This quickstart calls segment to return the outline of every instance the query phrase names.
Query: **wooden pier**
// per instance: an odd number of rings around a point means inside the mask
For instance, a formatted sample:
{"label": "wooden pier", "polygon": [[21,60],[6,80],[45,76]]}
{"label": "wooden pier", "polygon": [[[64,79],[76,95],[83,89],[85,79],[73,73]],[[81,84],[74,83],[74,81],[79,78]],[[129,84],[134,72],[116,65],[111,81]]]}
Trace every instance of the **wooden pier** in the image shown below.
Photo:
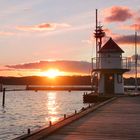
{"label": "wooden pier", "polygon": [[140,138],[140,96],[136,96],[138,97],[122,97],[110,103],[103,106],[97,110],[80,119],[79,120],[74,122],[69,125],[62,128],[51,135],[41,140],[139,140]]}
{"label": "wooden pier", "polygon": [[82,112],[77,114],[70,118],[66,119],[60,123],[58,123],[58,124],[46,129],[46,128],[43,129],[30,134],[17,139],[15,140],[20,140],[20,138],[22,138],[25,140],[139,140],[140,138],[140,96],[131,97],[127,96],[123,96],[113,100],[115,99],[110,99],[110,100],[89,108]]}

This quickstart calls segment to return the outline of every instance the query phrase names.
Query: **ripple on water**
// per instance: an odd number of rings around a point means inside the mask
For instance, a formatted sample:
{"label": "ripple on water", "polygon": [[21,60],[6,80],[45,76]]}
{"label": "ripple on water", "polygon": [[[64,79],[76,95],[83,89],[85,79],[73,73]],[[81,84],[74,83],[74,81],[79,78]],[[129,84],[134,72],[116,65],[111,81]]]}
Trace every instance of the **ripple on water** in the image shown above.
{"label": "ripple on water", "polygon": [[[36,93],[33,91],[15,91],[11,92],[7,92],[6,95],[6,104],[5,108],[0,107],[0,140],[9,140],[19,136],[27,133],[27,129],[30,128],[32,131],[36,129],[41,128],[41,126],[47,125],[50,120],[54,121],[61,117],[63,117],[63,114],[69,114],[74,113],[75,110],[79,110],[84,106],[88,106],[83,104],[82,98],[83,92],[78,92],[80,91],[74,92],[61,91],[49,92],[43,91],[39,91]],[[0,94],[0,100],[2,95],[3,94]]]}

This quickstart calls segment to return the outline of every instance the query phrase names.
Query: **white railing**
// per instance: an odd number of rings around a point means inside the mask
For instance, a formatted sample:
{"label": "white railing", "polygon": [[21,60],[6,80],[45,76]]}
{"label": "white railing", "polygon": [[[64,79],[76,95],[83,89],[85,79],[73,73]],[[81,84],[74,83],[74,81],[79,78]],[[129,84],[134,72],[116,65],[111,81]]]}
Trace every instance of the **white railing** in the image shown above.
{"label": "white railing", "polygon": [[[92,59],[92,69],[105,69],[103,68],[107,69],[109,68],[122,69],[131,69],[131,58],[127,57],[119,57],[121,58],[117,57],[110,57],[112,58],[106,57],[95,57],[93,58]],[[110,60],[110,65],[109,63]]]}

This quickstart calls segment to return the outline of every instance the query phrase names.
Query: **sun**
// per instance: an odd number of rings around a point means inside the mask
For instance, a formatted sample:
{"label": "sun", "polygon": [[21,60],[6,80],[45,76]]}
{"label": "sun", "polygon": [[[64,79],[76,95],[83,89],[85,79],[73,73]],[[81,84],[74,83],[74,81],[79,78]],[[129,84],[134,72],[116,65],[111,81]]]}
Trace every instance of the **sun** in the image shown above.
{"label": "sun", "polygon": [[56,77],[61,75],[61,72],[57,69],[50,69],[44,72],[42,72],[42,75],[52,79]]}

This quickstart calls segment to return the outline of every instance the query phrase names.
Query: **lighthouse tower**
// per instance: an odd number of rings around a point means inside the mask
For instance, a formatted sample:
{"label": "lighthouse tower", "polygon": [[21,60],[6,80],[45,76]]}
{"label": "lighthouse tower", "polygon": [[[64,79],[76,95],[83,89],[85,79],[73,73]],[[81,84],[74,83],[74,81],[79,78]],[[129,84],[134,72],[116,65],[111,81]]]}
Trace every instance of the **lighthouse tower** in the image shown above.
{"label": "lighthouse tower", "polygon": [[99,56],[96,61],[98,61],[98,65],[97,66],[93,71],[98,73],[98,90],[97,92],[102,95],[107,94],[124,94],[124,90],[123,73],[129,71],[127,58],[123,58],[121,54],[125,52],[110,38],[100,49],[98,52]]}

